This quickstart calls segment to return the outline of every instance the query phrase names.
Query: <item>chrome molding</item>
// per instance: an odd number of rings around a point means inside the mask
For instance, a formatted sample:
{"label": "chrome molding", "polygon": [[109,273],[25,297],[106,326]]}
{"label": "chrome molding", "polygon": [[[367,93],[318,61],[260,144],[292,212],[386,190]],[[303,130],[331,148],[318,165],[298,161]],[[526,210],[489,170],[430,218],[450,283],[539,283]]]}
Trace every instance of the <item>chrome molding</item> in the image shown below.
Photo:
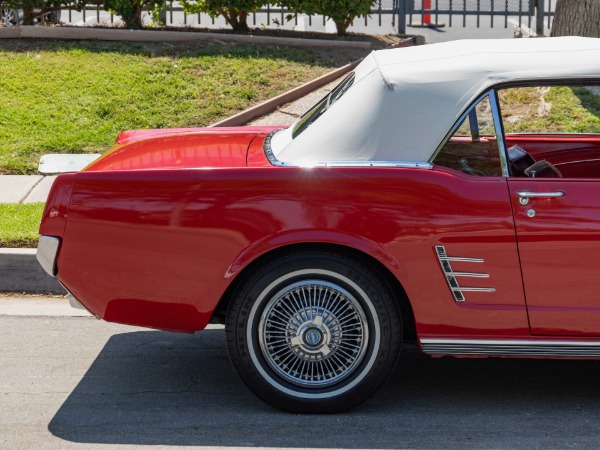
{"label": "chrome molding", "polygon": [[501,115],[497,90],[493,89],[489,93],[490,107],[491,107],[493,119],[495,123],[496,138],[498,145],[500,159],[503,176],[507,177],[510,176],[508,160],[508,154],[505,143],[505,135]]}
{"label": "chrome molding", "polygon": [[420,342],[423,352],[432,355],[479,355],[502,356],[534,356],[557,357],[600,357],[600,341],[570,341],[548,340],[509,340],[487,339],[451,339],[421,338]]}
{"label": "chrome molding", "polygon": [[489,274],[485,273],[460,272],[456,272],[452,269],[451,262],[460,262],[483,263],[485,260],[478,258],[454,257],[448,256],[445,247],[441,245],[436,245],[435,249],[439,262],[453,297],[456,302],[460,302],[465,301],[464,292],[495,292],[495,288],[479,287],[468,287],[460,286],[456,278],[459,277],[482,278],[489,278]]}
{"label": "chrome molding", "polygon": [[281,161],[276,158],[271,147],[271,142],[272,136],[280,130],[275,130],[266,137],[263,146],[265,154],[270,163],[275,166],[282,167],[310,168],[315,167],[372,167],[405,168],[432,169],[434,164],[427,162],[397,161],[325,161],[310,163],[299,164]]}
{"label": "chrome molding", "polygon": [[56,260],[60,243],[60,239],[53,236],[40,235],[37,248],[36,257],[45,272],[54,277],[57,273]]}

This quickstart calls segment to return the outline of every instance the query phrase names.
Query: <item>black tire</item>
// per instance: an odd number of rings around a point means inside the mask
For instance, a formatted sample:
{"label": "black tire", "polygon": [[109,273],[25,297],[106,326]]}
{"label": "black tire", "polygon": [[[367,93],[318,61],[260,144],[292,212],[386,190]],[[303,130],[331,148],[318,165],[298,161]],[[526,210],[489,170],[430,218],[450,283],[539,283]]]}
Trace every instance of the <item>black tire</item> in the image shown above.
{"label": "black tire", "polygon": [[400,351],[402,330],[399,308],[384,277],[371,270],[358,259],[346,255],[312,252],[308,253],[295,253],[273,261],[251,274],[241,285],[232,299],[226,323],[227,345],[234,368],[247,387],[266,403],[285,411],[307,413],[328,413],[344,411],[365,401],[384,383],[394,369]]}

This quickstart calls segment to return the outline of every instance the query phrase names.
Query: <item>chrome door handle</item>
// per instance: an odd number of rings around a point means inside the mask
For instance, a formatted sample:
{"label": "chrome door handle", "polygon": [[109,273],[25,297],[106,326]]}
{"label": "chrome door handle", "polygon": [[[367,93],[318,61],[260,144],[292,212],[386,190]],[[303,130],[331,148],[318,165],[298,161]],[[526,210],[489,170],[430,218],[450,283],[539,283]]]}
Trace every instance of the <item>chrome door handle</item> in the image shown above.
{"label": "chrome door handle", "polygon": [[529,203],[530,198],[559,198],[565,196],[565,191],[547,192],[537,192],[521,191],[517,191],[516,193],[520,205],[525,206]]}

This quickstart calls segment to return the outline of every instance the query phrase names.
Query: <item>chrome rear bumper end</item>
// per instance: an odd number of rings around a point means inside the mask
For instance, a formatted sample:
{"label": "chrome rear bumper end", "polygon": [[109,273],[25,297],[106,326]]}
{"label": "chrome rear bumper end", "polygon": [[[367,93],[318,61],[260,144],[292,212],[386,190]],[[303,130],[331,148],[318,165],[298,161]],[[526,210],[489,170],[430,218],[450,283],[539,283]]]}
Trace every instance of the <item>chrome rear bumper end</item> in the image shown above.
{"label": "chrome rear bumper end", "polygon": [[37,260],[46,272],[53,277],[56,277],[58,271],[56,261],[60,244],[60,239],[53,236],[40,235],[36,255]]}

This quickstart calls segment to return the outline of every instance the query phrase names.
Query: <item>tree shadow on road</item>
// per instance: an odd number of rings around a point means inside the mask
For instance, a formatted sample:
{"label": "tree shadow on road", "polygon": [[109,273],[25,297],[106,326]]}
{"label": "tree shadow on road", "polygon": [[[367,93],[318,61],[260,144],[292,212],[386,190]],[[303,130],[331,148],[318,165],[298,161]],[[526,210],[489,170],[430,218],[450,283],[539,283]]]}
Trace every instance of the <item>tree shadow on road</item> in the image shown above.
{"label": "tree shadow on road", "polygon": [[315,448],[540,448],[585,445],[600,437],[597,424],[600,417],[598,372],[600,365],[595,361],[569,361],[427,358],[410,346],[404,353],[390,382],[370,401],[348,413],[332,415],[295,415],[274,410],[253,396],[239,381],[227,359],[223,329],[211,329],[192,336],[152,331],[119,334],[111,337],[78,385],[55,414],[48,427],[51,433],[64,440],[81,443],[156,445]]}

